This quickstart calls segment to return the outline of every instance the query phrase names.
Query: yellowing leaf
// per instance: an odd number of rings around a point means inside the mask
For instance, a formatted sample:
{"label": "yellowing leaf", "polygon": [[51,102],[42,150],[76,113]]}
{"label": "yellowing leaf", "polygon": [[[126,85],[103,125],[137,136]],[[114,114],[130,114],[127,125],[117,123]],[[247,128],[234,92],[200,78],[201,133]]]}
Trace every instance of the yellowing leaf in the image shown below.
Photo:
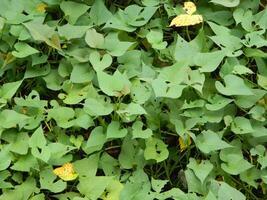
{"label": "yellowing leaf", "polygon": [[73,165],[70,163],[66,163],[61,167],[59,167],[53,170],[53,173],[58,176],[63,180],[66,181],[70,181],[75,179],[79,176],[78,175],[74,170]]}
{"label": "yellowing leaf", "polygon": [[194,3],[192,2],[184,2],[184,7],[183,8],[187,14],[191,15],[196,11],[196,7]]}
{"label": "yellowing leaf", "polygon": [[13,56],[11,52],[10,52],[5,55],[4,56],[4,62],[2,66],[3,68],[7,65],[14,61],[14,60],[17,58]]}
{"label": "yellowing leaf", "polygon": [[41,3],[37,5],[36,10],[37,12],[44,13],[46,12],[47,5],[43,3]]}
{"label": "yellowing leaf", "polygon": [[113,182],[112,180],[106,188],[105,191],[101,196],[101,199],[104,200],[118,200],[120,198],[120,194],[124,186],[119,181],[115,180],[113,180]]}
{"label": "yellowing leaf", "polygon": [[183,14],[179,15],[172,20],[170,26],[174,26],[178,27],[187,26],[195,25],[200,23],[203,22],[203,17],[200,15],[192,15],[186,14]]}
{"label": "yellowing leaf", "polygon": [[189,148],[187,147],[190,146],[192,142],[190,136],[187,136],[185,140],[183,137],[179,137],[179,144],[180,150],[182,153],[185,149]]}
{"label": "yellowing leaf", "polygon": [[259,104],[263,106],[267,105],[266,104],[266,100],[263,98],[259,100],[258,103]]}
{"label": "yellowing leaf", "polygon": [[49,43],[50,46],[55,48],[56,49],[61,50],[60,41],[58,34],[56,34],[52,35],[52,36]]}

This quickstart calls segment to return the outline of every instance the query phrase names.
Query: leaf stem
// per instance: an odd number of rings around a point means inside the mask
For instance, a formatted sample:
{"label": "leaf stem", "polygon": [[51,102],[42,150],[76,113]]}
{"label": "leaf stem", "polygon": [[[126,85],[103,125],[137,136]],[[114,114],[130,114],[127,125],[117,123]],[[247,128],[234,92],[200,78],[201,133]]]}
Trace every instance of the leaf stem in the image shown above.
{"label": "leaf stem", "polygon": [[191,41],[191,38],[189,32],[188,26],[186,26],[186,34],[189,41]]}

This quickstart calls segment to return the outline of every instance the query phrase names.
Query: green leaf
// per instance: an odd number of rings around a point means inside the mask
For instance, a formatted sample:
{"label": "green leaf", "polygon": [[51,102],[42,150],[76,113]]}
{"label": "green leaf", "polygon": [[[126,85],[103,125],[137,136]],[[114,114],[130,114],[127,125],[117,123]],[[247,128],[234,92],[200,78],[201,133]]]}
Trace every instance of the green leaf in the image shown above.
{"label": "green leaf", "polygon": [[265,111],[266,111],[264,107],[257,105],[253,107],[249,112],[249,113],[253,119],[263,122],[265,121]]}
{"label": "green leaf", "polygon": [[42,192],[42,194],[38,194],[30,198],[29,200],[45,200],[45,196]]}
{"label": "green leaf", "polygon": [[239,134],[245,134],[250,133],[254,131],[252,127],[249,119],[242,117],[236,117],[232,123],[231,125],[231,129],[234,133]]}
{"label": "green leaf", "polygon": [[231,142],[231,144],[233,147],[221,150],[220,154],[220,158],[223,162],[224,161],[221,165],[221,168],[228,173],[232,175],[237,175],[253,167],[253,165],[243,158],[243,156],[242,152],[240,148],[240,141],[239,143],[236,139],[235,141]]}
{"label": "green leaf", "polygon": [[258,74],[257,76],[258,80],[258,84],[263,88],[266,90],[267,90],[267,78],[264,76]]}
{"label": "green leaf", "polygon": [[1,17],[0,18],[0,32],[1,32],[3,28],[5,23],[5,19]]}
{"label": "green leaf", "polygon": [[20,81],[12,82],[3,84],[0,89],[0,98],[2,98],[2,99],[10,101],[13,96],[14,96],[18,89],[21,85],[22,84],[22,80]]}
{"label": "green leaf", "polygon": [[30,117],[27,116],[23,114],[21,114],[13,110],[6,110],[8,109],[4,110],[0,113],[0,127],[7,128],[14,128],[18,125],[21,128],[25,126],[28,121]]}
{"label": "green leaf", "polygon": [[132,121],[130,120],[134,118],[138,115],[147,114],[146,110],[140,105],[135,103],[132,103],[128,104],[121,104],[119,110],[116,111],[119,115],[127,121]]}
{"label": "green leaf", "polygon": [[244,75],[249,74],[253,74],[254,72],[248,68],[243,65],[235,65],[233,71],[234,74],[240,74],[238,75],[246,74]]}
{"label": "green leaf", "polygon": [[91,63],[93,67],[96,72],[101,71],[102,71],[107,68],[111,65],[113,60],[112,61],[112,57],[108,54],[104,54],[101,59],[99,52],[95,51],[91,53],[89,58],[90,62]]}
{"label": "green leaf", "polygon": [[242,200],[246,200],[246,198],[241,192],[227,184],[228,183],[222,182],[218,182],[220,186],[218,192],[218,200],[231,200],[235,199]]}
{"label": "green leaf", "polygon": [[42,160],[46,162],[48,162],[49,159],[51,154],[50,150],[46,145],[47,142],[45,137],[44,136],[43,131],[41,125],[33,134],[29,140],[29,145],[31,148],[31,152],[33,156]]}
{"label": "green leaf", "polygon": [[124,187],[122,183],[121,183],[117,180],[112,180],[107,186],[105,189],[105,191],[101,196],[101,198],[108,200],[109,199],[118,199],[120,198],[120,194],[123,188]]}
{"label": "green leaf", "polygon": [[213,111],[219,110],[225,107],[234,100],[230,99],[224,97],[220,95],[217,95],[213,97],[209,100],[210,103],[205,105],[208,110]]}
{"label": "green leaf", "polygon": [[210,174],[213,168],[213,164],[208,160],[202,160],[199,164],[195,159],[191,158],[190,157],[189,164],[186,166],[191,169],[192,169],[196,176],[198,177],[202,184],[203,184],[208,175]]}
{"label": "green leaf", "polygon": [[27,30],[23,25],[13,25],[12,27],[11,25],[10,32],[13,36],[14,36],[18,38],[18,40],[23,41],[27,40],[31,38],[31,36]]}
{"label": "green leaf", "polygon": [[238,8],[233,12],[233,16],[236,22],[236,24],[239,24],[241,22],[242,27],[247,31],[251,32],[252,31],[254,30],[254,26],[253,28],[252,23],[254,20],[253,13],[251,9],[246,10],[243,8]]}
{"label": "green leaf", "polygon": [[224,51],[225,55],[229,56],[230,57],[234,57],[238,56],[242,54],[242,51],[239,49],[243,46],[242,44],[242,40],[238,37],[232,34],[230,29],[227,28],[223,26],[220,26],[212,22],[208,22],[209,25],[213,31],[216,35],[217,36],[212,36],[210,37],[212,41],[213,41]]}
{"label": "green leaf", "polygon": [[242,79],[237,76],[229,74],[230,75],[226,75],[223,79],[224,79],[225,87],[221,82],[217,81],[215,82],[215,86],[216,88],[221,94],[229,96],[234,95],[253,95],[253,94],[250,88],[245,84],[243,79]]}
{"label": "green leaf", "polygon": [[104,72],[100,71],[97,72],[98,83],[99,83],[100,88],[103,92],[109,96],[117,96],[117,97],[128,94],[130,89],[130,83],[128,79],[125,74],[121,74],[118,70],[112,75],[110,75]]}
{"label": "green leaf", "polygon": [[79,174],[79,177],[90,177],[95,176],[97,171],[99,158],[99,154],[93,154],[87,158],[81,159],[74,162],[74,167],[75,171]]}
{"label": "green leaf", "polygon": [[43,78],[46,83],[47,88],[48,88],[55,91],[60,90],[62,86],[63,78],[60,76],[59,75],[56,69],[52,69],[47,75],[43,77]]}
{"label": "green leaf", "polygon": [[197,39],[202,36],[201,33],[195,38],[195,39],[189,42],[188,42],[185,40],[179,35],[178,34],[177,40],[175,45],[175,49],[174,56],[175,60],[180,63],[184,63],[185,67],[187,65],[194,65],[194,59],[191,58],[195,58],[198,53],[200,53],[201,49],[201,47],[197,46]]}
{"label": "green leaf", "polygon": [[112,14],[106,7],[103,0],[97,0],[99,1],[94,1],[94,3],[91,8],[90,11],[89,15],[95,25],[99,26],[107,22],[112,16]]}
{"label": "green leaf", "polygon": [[0,164],[0,169],[1,171],[7,169],[11,163],[11,155],[8,148],[4,147],[3,149],[2,147],[0,154],[0,158],[2,161]]}
{"label": "green leaf", "polygon": [[14,164],[11,168],[13,170],[23,172],[30,172],[32,170],[39,170],[39,165],[37,160],[34,156],[29,153],[26,155],[20,156],[19,158]]}
{"label": "green leaf", "polygon": [[32,135],[29,141],[29,146],[32,147],[30,148],[37,147],[41,148],[45,146],[47,142],[44,136],[43,131],[41,125],[40,127],[36,129],[34,133]]}
{"label": "green leaf", "polygon": [[163,40],[163,32],[160,30],[151,30],[146,36],[146,37],[148,41],[152,46],[152,48],[159,50],[165,49],[167,45],[167,44],[166,40],[165,42],[161,41]]}
{"label": "green leaf", "polygon": [[174,85],[158,78],[158,79],[153,80],[152,85],[153,89],[155,93],[156,97],[163,97],[174,98],[178,98],[182,95],[183,89],[187,86],[181,85]]}
{"label": "green leaf", "polygon": [[263,30],[259,30],[261,31],[255,31],[251,33],[246,34],[245,37],[246,40],[244,41],[244,45],[248,47],[253,47],[260,48],[266,46],[267,46],[267,42],[262,35],[265,31]]}
{"label": "green leaf", "polygon": [[153,16],[157,9],[157,7],[141,7],[137,5],[131,5],[127,7],[126,7],[124,11],[120,10],[114,15],[109,19],[104,28],[110,28],[127,31],[128,32],[133,32],[136,28],[137,27],[145,25],[150,19]]}
{"label": "green leaf", "polygon": [[[103,170],[105,175],[107,176],[111,176],[115,174],[120,174],[120,169],[117,168],[117,167],[119,164],[118,160],[114,158],[110,155],[108,153],[104,152],[101,156],[100,162],[99,163]],[[122,167],[124,168],[123,164]],[[123,147],[122,148],[123,150]]]}
{"label": "green leaf", "polygon": [[64,12],[66,18],[70,24],[74,25],[80,16],[82,16],[89,8],[90,7],[85,4],[79,3],[77,3],[73,1],[62,1],[62,3],[60,5],[61,10]]}
{"label": "green leaf", "polygon": [[73,109],[68,107],[57,107],[59,108],[55,108],[48,110],[48,119],[52,119],[51,118],[55,120],[58,126],[63,127],[69,127],[73,125],[73,122],[69,121],[75,116],[75,113]]}
{"label": "green leaf", "polygon": [[262,58],[267,58],[267,53],[266,53],[263,51],[259,49],[251,48],[245,48],[244,53],[247,57],[251,57]]}
{"label": "green leaf", "polygon": [[167,146],[162,140],[155,138],[151,137],[151,138],[146,139],[146,147],[144,151],[144,156],[146,160],[151,160],[149,159],[156,160],[156,162],[161,162],[168,158],[169,152],[167,148]]}
{"label": "green leaf", "polygon": [[132,132],[133,137],[132,135],[132,137],[133,139],[138,138],[146,139],[151,137],[153,133],[151,129],[147,128],[148,129],[143,129],[143,123],[140,121],[136,121],[132,126],[133,131]]}
{"label": "green leaf", "polygon": [[216,70],[216,69],[220,64],[225,56],[225,52],[223,51],[213,51],[215,52],[202,53],[198,53],[194,59],[194,62],[196,66],[200,66],[201,68],[198,70],[201,72],[212,72]]}
{"label": "green leaf", "polygon": [[[260,170],[259,170],[255,168],[252,168],[240,174],[240,179],[245,182],[249,184],[251,186],[255,188],[259,187],[258,186],[258,183],[256,181],[260,178],[260,174],[261,174]],[[265,160],[267,161],[267,159]],[[265,163],[267,164],[267,162]]]}
{"label": "green leaf", "polygon": [[262,29],[266,30],[267,28],[266,20],[267,16],[267,13],[265,9],[263,9],[263,10],[257,13],[254,18],[255,18],[256,24],[262,28]]}
{"label": "green leaf", "polygon": [[134,145],[134,141],[129,137],[125,137],[122,144],[121,148],[121,152],[120,152],[118,160],[120,165],[123,169],[131,169],[135,166],[137,165],[136,160],[136,150]]}
{"label": "green leaf", "polygon": [[57,27],[59,35],[62,37],[66,38],[68,40],[74,39],[81,38],[85,35],[86,31],[91,27],[89,26],[75,26],[68,23],[69,24],[62,25],[64,26],[59,26]]}
{"label": "green leaf", "polygon": [[119,38],[119,37],[118,33],[114,32],[110,32],[105,38],[104,48],[107,50],[110,55],[115,56],[121,56],[135,43],[133,42],[121,41]]}
{"label": "green leaf", "polygon": [[185,81],[184,80],[185,84],[186,84],[191,87],[195,89],[201,93],[202,93],[202,90],[204,85],[205,79],[205,75],[198,70],[192,70],[188,69],[187,71],[187,75]]}
{"label": "green leaf", "polygon": [[25,132],[24,132],[7,131],[3,133],[1,137],[2,137],[3,141],[4,140],[10,144],[9,150],[12,152],[23,155],[27,154],[29,146],[28,141],[29,143],[29,137],[27,133]]}
{"label": "green leaf", "polygon": [[67,93],[61,93],[57,96],[61,99],[62,99],[65,104],[68,104],[73,105],[77,104],[83,100],[87,97],[90,90],[90,85],[76,84],[74,84],[70,82],[65,82],[63,86],[63,90]]}
{"label": "green leaf", "polygon": [[50,69],[50,65],[46,64],[48,65],[40,66],[41,65],[35,66],[28,66],[24,75],[24,79],[27,79],[32,78],[45,76],[49,74],[51,67]]}
{"label": "green leaf", "polygon": [[76,48],[68,50],[67,54],[72,57],[74,58],[74,63],[85,63],[89,61],[89,55],[91,52],[92,51],[88,48]]}
{"label": "green leaf", "polygon": [[110,114],[113,110],[113,106],[110,101],[110,99],[103,97],[99,96],[98,98],[87,98],[85,101],[84,106],[85,112],[92,116],[102,116]]}
{"label": "green leaf", "polygon": [[152,91],[151,86],[150,88],[149,84],[143,83],[139,80],[134,80],[130,83],[132,83],[131,90],[131,97],[133,101],[134,102],[138,104],[143,104],[147,101],[148,101],[151,95]]}
{"label": "green leaf", "polygon": [[88,45],[92,48],[101,48],[99,49],[103,48],[104,42],[104,36],[101,34],[95,31],[97,30],[93,29],[89,29],[86,33],[85,40]]}
{"label": "green leaf", "polygon": [[70,162],[72,158],[72,155],[68,154],[67,156],[66,154],[71,151],[78,148],[71,146],[56,142],[52,142],[54,143],[49,143],[47,146],[48,149],[50,150],[51,154],[49,161],[49,164],[52,165],[61,165],[67,162]]}
{"label": "green leaf", "polygon": [[39,51],[32,47],[26,43],[22,42],[19,42],[14,45],[14,46],[16,50],[17,51],[12,51],[12,55],[13,55],[18,58],[24,58],[31,55],[38,53]]}
{"label": "green leaf", "polygon": [[239,5],[240,1],[241,0],[211,0],[210,2],[221,5],[227,7],[235,7]]}
{"label": "green leaf", "polygon": [[[102,176],[93,176],[91,177],[81,178],[79,179],[79,183],[77,186],[78,191],[85,196],[90,199],[96,199],[100,198],[100,197],[106,188],[112,181],[112,177]],[[94,183],[95,184],[90,184],[90,183]]]}
{"label": "green leaf", "polygon": [[70,76],[70,81],[74,83],[87,83],[91,81],[93,79],[94,73],[92,69],[88,63],[78,63],[74,62],[72,63],[73,69]]}
{"label": "green leaf", "polygon": [[107,139],[114,138],[122,138],[126,136],[128,131],[126,131],[128,130],[124,128],[120,129],[120,123],[117,121],[113,121],[108,125],[107,130],[107,134],[106,134]]}
{"label": "green leaf", "polygon": [[160,193],[163,188],[168,182],[168,180],[157,180],[153,178],[151,180],[151,185],[154,191],[157,191],[155,192]]}
{"label": "green leaf", "polygon": [[58,40],[58,36],[54,30],[56,28],[53,28],[47,25],[48,24],[43,24],[43,20],[38,18],[34,20],[23,24],[29,31],[34,40],[46,42],[45,43],[48,45],[56,49],[61,50],[61,48]]}
{"label": "green leaf", "polygon": [[193,193],[193,192],[195,193],[202,194],[206,193],[203,191],[205,190],[203,185],[199,179],[198,179],[193,171],[193,170],[188,169],[184,172],[182,171],[185,175],[186,183],[184,184],[186,184],[188,188],[188,192]]}
{"label": "green leaf", "polygon": [[28,177],[24,182],[15,186],[14,189],[10,190],[8,190],[4,191],[2,195],[0,196],[0,200],[10,200],[17,199],[19,195],[19,197],[24,197],[21,199],[25,200],[30,198],[35,193],[39,193],[39,188],[37,188],[35,179],[31,177]]}
{"label": "green leaf", "polygon": [[91,133],[88,140],[87,141],[85,148],[86,153],[89,154],[94,152],[97,151],[101,150],[103,146],[106,141],[106,136],[103,131],[103,127],[97,126],[99,127],[95,127]]}
{"label": "green leaf", "polygon": [[150,199],[148,194],[150,191],[151,185],[148,178],[147,174],[140,169],[137,169],[137,170],[133,172],[133,174],[131,178],[125,185],[121,193],[121,194],[120,198],[123,199],[132,199],[132,200],[137,198],[138,199]]}
{"label": "green leaf", "polygon": [[204,131],[199,135],[197,136],[196,141],[196,146],[204,153],[208,154],[214,151],[231,147],[231,145],[230,145],[221,139],[221,137],[216,133],[210,130],[206,130],[208,131]]}
{"label": "green leaf", "polygon": [[56,175],[54,175],[51,168],[46,168],[40,172],[40,179],[41,189],[45,189],[50,191],[54,193],[57,193],[61,192],[66,188],[67,184],[62,180],[55,181],[56,177]]}
{"label": "green leaf", "polygon": [[236,97],[235,102],[237,105],[243,108],[249,108],[253,106],[258,101],[266,94],[266,91],[258,89],[254,89],[252,90],[253,94],[254,95],[246,96],[248,95],[238,96]]}

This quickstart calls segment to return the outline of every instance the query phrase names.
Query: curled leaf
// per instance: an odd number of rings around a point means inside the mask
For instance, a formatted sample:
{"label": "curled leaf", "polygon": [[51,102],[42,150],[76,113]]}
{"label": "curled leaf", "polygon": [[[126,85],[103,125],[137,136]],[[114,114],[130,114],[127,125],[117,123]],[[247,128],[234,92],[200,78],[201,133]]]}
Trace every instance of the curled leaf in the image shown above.
{"label": "curled leaf", "polygon": [[53,170],[53,173],[58,176],[63,180],[66,181],[70,181],[75,179],[79,176],[78,175],[74,170],[73,165],[70,163],[65,163],[64,165]]}

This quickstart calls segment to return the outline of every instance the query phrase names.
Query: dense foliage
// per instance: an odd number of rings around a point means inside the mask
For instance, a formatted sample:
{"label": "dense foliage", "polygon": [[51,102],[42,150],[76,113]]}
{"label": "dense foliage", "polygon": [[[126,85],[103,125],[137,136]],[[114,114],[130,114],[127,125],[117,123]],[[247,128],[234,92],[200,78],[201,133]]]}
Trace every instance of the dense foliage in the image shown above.
{"label": "dense foliage", "polygon": [[[267,152],[266,148],[267,136],[266,106],[267,98],[267,60],[266,46],[267,12],[265,1],[255,0],[194,0],[197,9],[189,12],[183,8],[184,1],[175,0],[0,0],[0,140],[0,186],[2,190],[0,200],[42,200],[46,199],[73,200],[163,200],[167,199],[182,200],[247,200],[267,199]],[[177,15],[186,16],[187,27],[180,23],[182,18],[177,17],[174,26],[168,26]]]}

